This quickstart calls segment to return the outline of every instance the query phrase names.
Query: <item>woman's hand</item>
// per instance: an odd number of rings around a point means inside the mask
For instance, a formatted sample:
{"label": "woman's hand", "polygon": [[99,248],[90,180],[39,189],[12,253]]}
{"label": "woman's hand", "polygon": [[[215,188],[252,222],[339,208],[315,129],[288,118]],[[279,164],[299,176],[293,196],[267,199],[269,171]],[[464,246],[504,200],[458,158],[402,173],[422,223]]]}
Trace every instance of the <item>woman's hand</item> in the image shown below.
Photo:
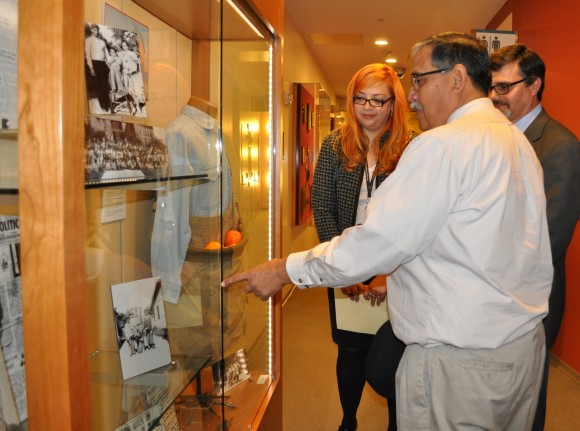
{"label": "woman's hand", "polygon": [[361,283],[358,283],[353,285],[341,288],[340,287],[341,292],[347,296],[353,301],[357,302],[359,301],[359,297],[360,295],[365,293],[368,288],[367,286]]}
{"label": "woman's hand", "polygon": [[370,301],[370,306],[378,306],[386,300],[387,290],[387,283],[385,275],[377,275],[371,282],[368,287],[368,289],[363,295],[364,299]]}

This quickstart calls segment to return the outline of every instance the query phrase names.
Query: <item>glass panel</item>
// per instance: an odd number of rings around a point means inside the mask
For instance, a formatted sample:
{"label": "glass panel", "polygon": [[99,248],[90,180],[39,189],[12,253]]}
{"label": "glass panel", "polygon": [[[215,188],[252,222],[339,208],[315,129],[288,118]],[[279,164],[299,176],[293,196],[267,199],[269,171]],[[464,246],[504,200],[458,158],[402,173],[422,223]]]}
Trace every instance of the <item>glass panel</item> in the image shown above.
{"label": "glass panel", "polygon": [[[3,0],[0,24],[0,50],[2,54],[0,64],[0,195],[15,194],[18,188],[18,158],[17,123],[18,117],[17,113],[18,107],[17,91],[18,87],[18,2],[14,0]],[[0,214],[6,214],[5,205],[12,207],[10,203],[0,197]],[[11,215],[16,209],[7,209]]]}
{"label": "glass panel", "polygon": [[18,38],[18,2],[14,0],[5,0],[0,3],[0,175],[0,340],[1,344],[0,357],[0,391],[2,395],[2,415],[0,419],[0,428],[4,427],[17,430],[28,430],[28,412],[25,373],[23,330],[23,311],[21,300],[20,229],[18,188]]}
{"label": "glass panel", "polygon": [[[270,35],[254,18],[244,19],[241,5],[205,0],[165,2],[161,0],[85,0],[86,56],[100,48],[103,59],[86,59],[87,119],[85,133],[87,180],[85,204],[85,235],[87,271],[92,420],[93,429],[106,430],[142,423],[152,427],[160,416],[186,425],[188,430],[243,428],[271,385],[270,303],[248,296],[237,285],[222,291],[221,279],[270,258]],[[107,62],[107,77],[99,82],[93,60]],[[118,56],[120,79],[114,73]],[[90,24],[98,24],[98,36]]]}
{"label": "glass panel", "polygon": [[[245,32],[243,38],[223,38],[222,95],[224,140],[227,152],[231,160],[234,183],[234,201],[237,202],[243,225],[243,234],[248,240],[244,255],[244,267],[249,268],[269,259],[270,175],[270,141],[271,137],[270,110],[270,42],[268,32],[256,24],[240,21],[236,28]],[[225,346],[225,357],[242,348],[247,351],[247,361],[252,377],[252,383],[231,389],[232,398],[247,399],[244,403],[257,404],[261,400],[272,381],[271,364],[270,304],[250,294],[248,298],[244,335],[229,346]],[[225,409],[225,416],[230,422],[234,429],[241,429],[245,423],[237,420],[238,413],[231,409]],[[242,288],[233,285],[229,290]],[[233,4],[228,3],[223,13]]]}

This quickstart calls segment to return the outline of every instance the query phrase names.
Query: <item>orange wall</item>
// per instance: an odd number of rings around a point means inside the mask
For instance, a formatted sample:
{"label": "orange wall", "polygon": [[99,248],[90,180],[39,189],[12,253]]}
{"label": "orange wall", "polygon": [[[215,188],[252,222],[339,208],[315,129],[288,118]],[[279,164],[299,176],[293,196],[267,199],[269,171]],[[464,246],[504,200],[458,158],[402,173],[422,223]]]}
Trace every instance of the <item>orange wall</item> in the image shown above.
{"label": "orange wall", "polygon": [[[580,33],[578,29],[580,13],[580,2],[576,0],[561,0],[549,2],[545,0],[509,0],[487,28],[494,29],[511,11],[513,30],[518,32],[519,42],[536,51],[543,59],[546,64],[546,85],[542,103],[550,115],[565,125],[580,137],[580,123],[578,119],[578,97],[580,93],[580,57],[576,52],[580,44]],[[578,224],[570,247],[567,254],[567,300],[563,324],[552,352],[580,374],[580,342],[579,344],[580,323],[580,224]]]}

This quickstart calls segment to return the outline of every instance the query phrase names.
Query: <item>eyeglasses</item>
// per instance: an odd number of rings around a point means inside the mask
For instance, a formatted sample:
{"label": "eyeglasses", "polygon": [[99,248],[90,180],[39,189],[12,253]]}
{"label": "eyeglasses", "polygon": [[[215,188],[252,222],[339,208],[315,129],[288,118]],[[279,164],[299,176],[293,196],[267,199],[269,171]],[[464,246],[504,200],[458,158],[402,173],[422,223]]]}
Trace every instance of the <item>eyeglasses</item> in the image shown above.
{"label": "eyeglasses", "polygon": [[363,106],[368,102],[371,107],[381,107],[390,100],[393,96],[390,97],[384,100],[375,98],[367,99],[366,98],[361,96],[355,95],[353,98],[353,102],[354,104]]}
{"label": "eyeglasses", "polygon": [[418,91],[420,87],[423,80],[417,79],[428,75],[440,73],[445,73],[451,70],[453,68],[451,67],[447,67],[449,68],[444,68],[426,72],[420,73],[412,73],[411,76],[411,82],[412,86],[415,91]]}
{"label": "eyeglasses", "polygon": [[526,78],[510,83],[501,83],[494,85],[490,87],[490,94],[492,92],[491,91],[495,91],[497,95],[504,95],[509,93],[512,86],[513,86],[520,83],[525,81]]}

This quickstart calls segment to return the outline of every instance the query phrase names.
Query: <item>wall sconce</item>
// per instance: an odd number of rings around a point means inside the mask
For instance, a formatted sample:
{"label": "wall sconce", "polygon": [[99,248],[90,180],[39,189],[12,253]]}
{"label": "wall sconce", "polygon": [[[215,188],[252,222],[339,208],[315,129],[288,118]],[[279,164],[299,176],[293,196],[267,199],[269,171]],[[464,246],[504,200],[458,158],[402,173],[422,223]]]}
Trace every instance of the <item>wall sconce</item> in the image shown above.
{"label": "wall sconce", "polygon": [[241,133],[242,141],[240,157],[241,159],[241,180],[242,186],[253,187],[257,186],[259,183],[259,159],[260,155],[259,148],[259,125],[256,123],[247,123],[241,125]]}

